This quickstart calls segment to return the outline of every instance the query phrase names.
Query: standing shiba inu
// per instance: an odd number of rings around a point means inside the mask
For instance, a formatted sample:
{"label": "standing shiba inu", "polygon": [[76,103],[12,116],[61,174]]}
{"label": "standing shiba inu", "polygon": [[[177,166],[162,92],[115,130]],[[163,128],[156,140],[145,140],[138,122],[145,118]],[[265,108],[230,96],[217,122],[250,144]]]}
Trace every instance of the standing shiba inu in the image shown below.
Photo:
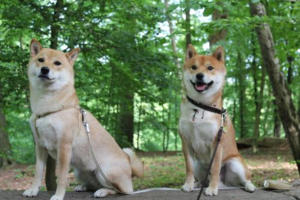
{"label": "standing shiba inu", "polygon": [[[213,150],[216,144],[216,136],[221,124],[222,116],[206,109],[201,108],[195,105],[202,103],[203,106],[216,108],[222,110],[222,93],[225,82],[226,71],[224,57],[224,51],[222,47],[217,48],[215,52],[211,55],[198,55],[193,46],[189,45],[187,49],[186,58],[183,71],[184,96],[181,105],[181,114],[179,124],[179,131],[182,141],[182,146],[185,159],[186,169],[186,179],[182,189],[188,192],[193,190],[195,184],[195,178],[199,185],[203,180],[209,165]],[[205,194],[210,196],[218,194],[218,187],[220,180],[223,184],[236,186],[240,185],[244,186],[246,191],[252,192],[255,191],[255,187],[250,180],[250,173],[237,148],[234,129],[228,116],[224,122],[224,132],[210,171],[210,179],[208,188],[205,190]]]}
{"label": "standing shiba inu", "polygon": [[[63,200],[67,184],[67,176],[71,164],[74,168],[76,177],[82,182],[82,185],[76,187],[75,191],[97,190],[94,194],[95,197],[102,197],[119,192],[127,194],[132,193],[133,189],[132,182],[132,175],[143,176],[143,165],[140,160],[136,157],[133,151],[129,149],[121,149],[112,137],[88,111],[84,117],[89,124],[90,133],[87,135],[87,129],[83,126],[82,119],[83,115],[79,109],[79,104],[74,85],[74,71],[73,66],[80,49],[74,49],[67,53],[47,48],[43,48],[39,42],[33,39],[30,46],[31,56],[28,69],[28,73],[30,85],[30,100],[32,112],[30,122],[34,137],[36,149],[36,168],[35,177],[32,186],[23,193],[25,197],[37,196],[43,178],[43,174],[48,152],[57,162],[56,168],[57,182],[57,187],[55,195],[51,197],[51,200]],[[104,187],[111,184],[112,188]]]}

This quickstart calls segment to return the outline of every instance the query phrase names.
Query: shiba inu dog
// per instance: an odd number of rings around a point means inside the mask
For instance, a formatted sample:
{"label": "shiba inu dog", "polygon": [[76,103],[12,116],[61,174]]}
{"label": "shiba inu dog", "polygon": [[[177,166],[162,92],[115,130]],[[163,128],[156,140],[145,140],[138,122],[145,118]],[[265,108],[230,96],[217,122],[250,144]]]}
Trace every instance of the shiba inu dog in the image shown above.
{"label": "shiba inu dog", "polygon": [[[193,190],[195,186],[199,185],[203,180],[208,168],[212,153],[216,143],[216,136],[221,124],[222,116],[197,106],[195,102],[212,108],[222,109],[222,93],[225,82],[226,68],[225,69],[224,51],[222,47],[217,48],[212,55],[198,55],[193,46],[189,45],[187,49],[186,58],[183,71],[184,94],[181,105],[181,114],[179,124],[179,131],[182,141],[182,146],[185,159],[186,169],[186,179],[184,184],[181,189],[188,192]],[[205,194],[210,196],[218,194],[218,185],[222,183],[234,186],[244,186],[246,191],[252,192],[255,191],[255,187],[250,180],[250,173],[237,148],[234,129],[228,116],[224,122],[224,131],[210,171],[209,187],[205,189]]]}
{"label": "shiba inu dog", "polygon": [[[122,193],[129,194],[133,192],[132,175],[143,176],[143,165],[131,149],[121,149],[112,137],[101,125],[91,113],[85,111],[85,118],[89,125],[90,132],[88,136],[82,122],[83,115],[79,107],[79,103],[74,86],[74,71],[73,66],[80,49],[74,49],[67,53],[47,48],[43,48],[37,40],[33,39],[31,42],[30,49],[31,56],[28,69],[28,74],[30,85],[30,101],[32,112],[30,123],[34,137],[36,150],[36,170],[34,180],[30,188],[22,194],[27,197],[32,197],[37,195],[43,178],[43,173],[48,153],[57,161],[56,169],[57,181],[57,186],[56,193],[51,198],[51,200],[63,200],[67,184],[67,176],[71,164],[74,168],[75,175],[82,184],[76,187],[75,191],[97,190],[94,194],[95,197],[104,197],[117,191]],[[106,185],[112,185],[114,188],[107,188]],[[100,165],[101,169],[96,164]]]}

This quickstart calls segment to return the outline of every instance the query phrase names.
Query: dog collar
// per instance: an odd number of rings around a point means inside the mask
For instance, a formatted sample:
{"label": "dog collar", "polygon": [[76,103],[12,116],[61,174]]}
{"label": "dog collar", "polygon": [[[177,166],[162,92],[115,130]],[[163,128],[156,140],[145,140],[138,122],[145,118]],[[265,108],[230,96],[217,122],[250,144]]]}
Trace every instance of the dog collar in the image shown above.
{"label": "dog collar", "polygon": [[189,97],[190,96],[186,96],[186,97],[190,103],[191,103],[197,107],[198,107],[204,110],[218,114],[223,115],[226,113],[226,109],[220,109],[206,105],[199,102],[197,102]]}

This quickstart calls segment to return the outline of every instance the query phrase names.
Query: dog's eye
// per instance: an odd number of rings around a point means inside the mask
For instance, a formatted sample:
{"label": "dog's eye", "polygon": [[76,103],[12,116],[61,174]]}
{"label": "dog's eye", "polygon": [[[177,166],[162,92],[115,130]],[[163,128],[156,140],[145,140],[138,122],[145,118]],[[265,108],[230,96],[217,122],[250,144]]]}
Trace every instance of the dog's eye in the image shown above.
{"label": "dog's eye", "polygon": [[210,71],[214,69],[214,67],[213,66],[209,66],[206,68]]}
{"label": "dog's eye", "polygon": [[196,70],[197,68],[197,66],[196,65],[192,65],[191,68],[191,69]]}
{"label": "dog's eye", "polygon": [[44,62],[44,58],[38,58],[39,63],[40,62]]}
{"label": "dog's eye", "polygon": [[54,64],[58,66],[61,65],[61,62],[57,61],[55,61]]}

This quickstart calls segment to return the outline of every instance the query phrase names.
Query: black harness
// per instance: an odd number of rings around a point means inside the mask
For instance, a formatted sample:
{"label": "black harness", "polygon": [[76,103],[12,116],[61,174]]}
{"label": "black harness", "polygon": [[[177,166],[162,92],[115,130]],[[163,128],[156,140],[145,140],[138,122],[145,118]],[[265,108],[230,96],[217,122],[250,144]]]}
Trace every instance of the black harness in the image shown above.
{"label": "black harness", "polygon": [[[199,200],[200,199],[204,189],[205,185],[208,181],[208,177],[213,163],[214,158],[222,136],[223,131],[223,127],[226,117],[226,109],[220,109],[213,107],[197,102],[189,97],[190,96],[186,96],[186,97],[190,103],[204,110],[218,114],[220,114],[222,118],[221,121],[221,125],[218,131],[216,139],[216,145],[210,161],[208,169],[204,179],[202,183],[200,191],[197,197],[197,200]],[[195,114],[193,116],[193,122],[195,117],[195,116],[198,112],[195,108],[194,110]]]}

